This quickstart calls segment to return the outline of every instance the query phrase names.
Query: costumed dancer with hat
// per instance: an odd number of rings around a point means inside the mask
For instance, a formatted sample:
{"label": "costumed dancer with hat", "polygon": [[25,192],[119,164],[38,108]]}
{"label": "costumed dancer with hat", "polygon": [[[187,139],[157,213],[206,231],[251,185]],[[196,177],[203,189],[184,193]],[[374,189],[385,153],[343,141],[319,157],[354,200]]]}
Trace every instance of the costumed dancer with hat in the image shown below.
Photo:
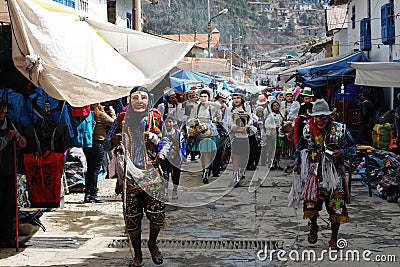
{"label": "costumed dancer with hat", "polygon": [[295,152],[295,164],[300,167],[301,172],[299,176],[296,176],[292,189],[289,195],[290,205],[302,199],[304,202],[303,208],[304,214],[304,219],[311,219],[311,228],[308,237],[308,242],[312,244],[317,243],[319,226],[318,228],[317,219],[324,203],[330,216],[329,219],[331,223],[331,238],[328,243],[330,249],[338,249],[337,244],[338,233],[340,224],[348,221],[349,219],[346,203],[350,203],[350,197],[347,185],[344,168],[344,159],[355,154],[356,150],[356,144],[345,124],[332,121],[331,115],[335,110],[331,111],[327,102],[323,99],[317,99],[312,108],[311,118],[308,123],[304,128],[303,136],[301,137]]}
{"label": "costumed dancer with hat", "polygon": [[249,105],[245,105],[245,93],[241,90],[235,90],[232,94],[233,105],[227,108],[226,115],[226,122],[229,132],[230,130],[231,148],[231,153],[233,169],[233,182],[238,185],[241,179],[245,178],[245,169],[248,161],[249,153],[250,149],[248,139],[248,134],[250,130],[251,118],[251,109]]}
{"label": "costumed dancer with hat", "polygon": [[201,88],[199,94],[200,102],[193,107],[187,127],[190,135],[194,138],[194,142],[189,143],[190,151],[200,151],[200,158],[203,170],[202,179],[204,184],[208,184],[208,181],[210,173],[210,166],[216,154],[217,150],[220,145],[220,139],[216,128],[213,123],[213,115],[217,110],[221,108],[221,103],[210,101],[212,93],[211,89],[207,88]]}
{"label": "costumed dancer with hat", "polygon": [[314,95],[311,88],[309,87],[304,87],[304,88],[300,94],[300,96],[302,99],[300,102],[304,103],[313,102],[314,98]]}
{"label": "costumed dancer with hat", "polygon": [[280,111],[283,116],[285,121],[289,121],[293,122],[297,116],[300,105],[298,101],[293,100],[293,93],[292,89],[288,89],[285,94],[285,100],[281,102]]}
{"label": "costumed dancer with hat", "polygon": [[163,122],[161,113],[156,109],[151,109],[149,103],[150,99],[148,90],[144,87],[138,86],[132,89],[130,93],[130,102],[125,116],[120,121],[120,115],[114,122],[111,127],[103,144],[105,150],[109,151],[114,147],[119,147],[118,151],[122,150],[124,161],[116,167],[123,165],[122,172],[117,168],[118,176],[118,183],[124,186],[123,197],[123,211],[127,233],[130,239],[135,254],[131,266],[140,266],[144,263],[141,248],[141,233],[142,229],[141,225],[144,213],[150,222],[149,240],[147,244],[151,255],[152,261],[157,265],[163,264],[163,257],[157,245],[157,240],[160,230],[164,228],[166,224],[165,217],[165,205],[163,201],[164,197],[165,183],[159,171],[159,163],[166,158],[170,149],[170,142]]}

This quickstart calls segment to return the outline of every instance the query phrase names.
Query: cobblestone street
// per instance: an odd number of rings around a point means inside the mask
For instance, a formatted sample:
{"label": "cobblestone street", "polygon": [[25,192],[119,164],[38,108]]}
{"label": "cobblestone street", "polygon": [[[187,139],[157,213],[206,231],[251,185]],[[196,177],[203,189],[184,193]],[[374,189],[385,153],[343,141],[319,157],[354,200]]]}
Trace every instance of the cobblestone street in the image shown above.
{"label": "cobblestone street", "polygon": [[[324,253],[321,258],[321,251],[328,248],[327,243],[330,237],[330,230],[325,228],[328,215],[323,211],[319,220],[320,228],[318,243],[312,245],[307,243],[308,228],[307,221],[302,219],[302,211],[287,207],[287,196],[291,187],[292,176],[281,171],[271,171],[260,188],[250,194],[248,186],[253,175],[257,176],[266,171],[265,167],[259,167],[256,173],[248,172],[240,187],[232,189],[229,193],[216,201],[199,207],[179,207],[172,205],[167,206],[167,228],[160,233],[159,246],[165,257],[164,266],[359,266],[398,266],[393,262],[373,262],[376,256],[383,256],[392,261],[391,255],[395,256],[398,262],[400,256],[399,223],[400,208],[398,203],[389,203],[382,199],[368,196],[368,190],[355,181],[352,188],[353,202],[348,208],[351,219],[349,223],[342,225],[339,235],[348,244],[342,251],[337,253],[337,260]],[[130,250],[124,234],[121,197],[114,194],[115,179],[106,179],[100,182],[101,194],[107,201],[103,204],[83,203],[83,194],[77,193],[66,195],[64,208],[45,213],[40,219],[47,231],[38,230],[17,254],[14,249],[2,249],[0,255],[0,266],[127,266],[130,258]],[[202,186],[200,173],[184,172],[181,178],[181,184],[187,186]],[[148,234],[148,222],[143,219],[143,249],[145,266],[154,266],[145,244]],[[278,259],[276,252],[272,258],[269,257],[270,249],[286,249],[286,261]],[[306,258],[303,262],[301,257],[303,250],[313,250],[316,254],[316,260]],[[359,262],[355,258],[345,259],[346,251],[359,251]],[[371,251],[371,263],[364,260],[361,254],[367,250]],[[297,252],[301,256],[297,262],[290,259],[288,255],[295,256]],[[222,176],[230,177],[232,172],[228,170]]]}

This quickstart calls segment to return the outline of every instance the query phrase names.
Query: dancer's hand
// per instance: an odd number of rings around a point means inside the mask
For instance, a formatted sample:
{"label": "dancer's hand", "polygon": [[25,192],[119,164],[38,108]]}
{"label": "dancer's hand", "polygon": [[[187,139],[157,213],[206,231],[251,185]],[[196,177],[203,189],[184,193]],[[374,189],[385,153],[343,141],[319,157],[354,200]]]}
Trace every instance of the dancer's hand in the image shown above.
{"label": "dancer's hand", "polygon": [[112,144],[117,145],[117,146],[122,144],[122,134],[120,133],[118,133],[114,135],[111,139]]}
{"label": "dancer's hand", "polygon": [[332,157],[336,159],[336,158],[340,158],[342,155],[341,151],[338,149],[336,150],[334,150],[332,156]]}
{"label": "dancer's hand", "polygon": [[155,161],[158,162],[165,160],[165,156],[164,155],[159,153],[159,154],[156,155]]}

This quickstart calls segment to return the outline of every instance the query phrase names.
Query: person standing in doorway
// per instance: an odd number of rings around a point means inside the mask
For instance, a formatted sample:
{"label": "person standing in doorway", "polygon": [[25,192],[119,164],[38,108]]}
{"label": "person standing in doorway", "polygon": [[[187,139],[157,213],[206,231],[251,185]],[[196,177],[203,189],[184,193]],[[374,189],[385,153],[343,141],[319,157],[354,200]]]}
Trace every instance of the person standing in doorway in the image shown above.
{"label": "person standing in doorway", "polygon": [[374,105],[371,99],[373,94],[372,90],[368,88],[361,90],[360,97],[361,101],[359,113],[358,117],[358,121],[357,142],[360,144],[369,145],[373,145],[372,133],[375,123],[375,110]]}
{"label": "person standing in doorway", "polygon": [[17,160],[17,155],[14,155],[13,141],[16,142],[17,147],[22,148],[26,147],[26,138],[21,135],[22,131],[21,126],[6,117],[8,106],[7,102],[0,99],[0,195],[1,211],[0,222],[0,248],[6,248],[15,247],[15,222],[16,218],[15,215],[16,211],[15,194],[16,191],[15,186],[15,178],[14,161]]}

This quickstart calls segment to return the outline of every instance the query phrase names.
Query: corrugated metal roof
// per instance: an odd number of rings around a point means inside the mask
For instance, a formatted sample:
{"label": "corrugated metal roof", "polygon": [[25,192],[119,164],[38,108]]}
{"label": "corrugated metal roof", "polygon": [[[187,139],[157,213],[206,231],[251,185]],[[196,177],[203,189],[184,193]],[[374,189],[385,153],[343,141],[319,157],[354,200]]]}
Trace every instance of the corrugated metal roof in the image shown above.
{"label": "corrugated metal roof", "polygon": [[[206,48],[208,47],[208,34],[196,34],[196,37],[195,34],[181,34],[179,35],[164,35],[161,37],[167,38],[173,40],[184,42],[196,42],[197,47]],[[219,31],[218,33],[213,32],[211,35],[210,40],[210,46],[212,47],[216,47],[219,43],[220,35]]]}
{"label": "corrugated metal roof", "polygon": [[328,31],[336,29],[343,29],[348,28],[347,9],[348,8],[342,7],[334,7],[332,8],[327,8],[326,11],[327,29]]}

